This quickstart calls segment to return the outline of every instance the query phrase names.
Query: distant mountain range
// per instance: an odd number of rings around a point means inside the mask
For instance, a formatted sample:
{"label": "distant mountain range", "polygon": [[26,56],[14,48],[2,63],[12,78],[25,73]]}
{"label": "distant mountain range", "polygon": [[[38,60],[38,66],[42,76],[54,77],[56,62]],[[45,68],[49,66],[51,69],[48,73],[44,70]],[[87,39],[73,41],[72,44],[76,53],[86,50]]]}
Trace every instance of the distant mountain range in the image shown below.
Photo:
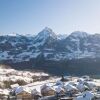
{"label": "distant mountain range", "polygon": [[[45,62],[48,62],[47,65],[50,65],[50,62],[63,62],[76,60],[87,59],[93,59],[93,61],[97,61],[97,59],[100,59],[100,34],[94,34],[92,35],[85,32],[76,31],[72,33],[69,35],[58,35],[53,32],[52,29],[45,27],[47,28],[45,28],[35,36],[27,35],[6,35],[0,36],[0,62],[3,63],[12,64],[23,63],[27,62],[27,67],[30,63],[31,61],[32,66],[37,66],[41,64],[42,66],[46,66]],[[23,66],[22,66],[23,68],[25,67]],[[67,67],[67,64],[66,65]]]}

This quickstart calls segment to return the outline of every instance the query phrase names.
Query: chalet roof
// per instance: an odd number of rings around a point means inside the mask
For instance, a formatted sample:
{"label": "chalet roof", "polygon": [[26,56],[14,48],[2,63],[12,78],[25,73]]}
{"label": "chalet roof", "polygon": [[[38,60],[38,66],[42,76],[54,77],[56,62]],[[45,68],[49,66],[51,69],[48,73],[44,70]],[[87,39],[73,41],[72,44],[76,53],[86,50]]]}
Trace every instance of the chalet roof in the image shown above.
{"label": "chalet roof", "polygon": [[17,87],[15,91],[16,94],[19,94],[23,92],[26,92],[31,94],[31,90],[27,87],[23,87],[19,86],[21,87]]}

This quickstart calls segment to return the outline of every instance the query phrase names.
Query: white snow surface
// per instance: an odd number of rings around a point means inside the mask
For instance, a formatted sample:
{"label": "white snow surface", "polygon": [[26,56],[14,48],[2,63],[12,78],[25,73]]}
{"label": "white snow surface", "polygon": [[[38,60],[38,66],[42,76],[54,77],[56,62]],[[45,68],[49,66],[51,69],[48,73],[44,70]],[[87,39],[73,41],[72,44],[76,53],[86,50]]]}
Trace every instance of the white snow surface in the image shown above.
{"label": "white snow surface", "polygon": [[50,76],[47,74],[42,72],[38,72],[24,71],[19,71],[12,69],[0,68],[0,82],[7,81],[11,81],[15,82],[19,80],[22,80],[26,82],[26,83],[30,83],[33,82],[33,78],[31,77],[35,76],[39,76],[37,77],[42,76]]}
{"label": "white snow surface", "polygon": [[78,96],[75,100],[92,100],[92,99],[94,96],[94,94],[89,91],[84,91],[86,92],[83,92],[82,96]]}

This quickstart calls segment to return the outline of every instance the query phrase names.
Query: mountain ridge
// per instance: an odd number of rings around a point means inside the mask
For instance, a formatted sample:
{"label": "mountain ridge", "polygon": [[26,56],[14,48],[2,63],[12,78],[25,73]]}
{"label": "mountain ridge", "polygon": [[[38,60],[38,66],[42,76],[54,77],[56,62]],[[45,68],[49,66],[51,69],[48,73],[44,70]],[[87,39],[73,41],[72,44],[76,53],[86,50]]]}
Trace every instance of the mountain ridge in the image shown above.
{"label": "mountain ridge", "polygon": [[26,36],[20,35],[12,36],[6,35],[0,36],[0,54],[1,60],[13,60],[14,58],[14,62],[18,62],[22,60],[28,61],[29,60],[32,58],[36,58],[42,54],[46,60],[58,60],[56,61],[63,60],[72,59],[89,58],[95,58],[100,57],[98,54],[100,54],[99,49],[100,51],[100,42],[99,44],[100,39],[99,34],[95,34],[91,35],[85,32],[77,31],[73,32],[69,35],[64,38],[59,39],[57,35],[50,28],[46,27],[36,35],[34,36]]}

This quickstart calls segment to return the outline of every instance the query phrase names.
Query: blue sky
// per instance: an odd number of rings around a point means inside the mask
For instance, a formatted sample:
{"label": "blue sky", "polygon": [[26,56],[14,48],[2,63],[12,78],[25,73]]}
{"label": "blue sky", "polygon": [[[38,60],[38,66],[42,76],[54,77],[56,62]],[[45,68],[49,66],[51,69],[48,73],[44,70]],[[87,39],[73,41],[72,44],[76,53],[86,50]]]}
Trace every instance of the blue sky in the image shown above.
{"label": "blue sky", "polygon": [[100,33],[100,0],[0,0],[0,34],[6,34],[15,32],[21,34],[33,34],[37,33],[42,30],[45,26],[52,28],[55,33],[60,34],[68,34],[74,31],[85,31],[89,33]]}

